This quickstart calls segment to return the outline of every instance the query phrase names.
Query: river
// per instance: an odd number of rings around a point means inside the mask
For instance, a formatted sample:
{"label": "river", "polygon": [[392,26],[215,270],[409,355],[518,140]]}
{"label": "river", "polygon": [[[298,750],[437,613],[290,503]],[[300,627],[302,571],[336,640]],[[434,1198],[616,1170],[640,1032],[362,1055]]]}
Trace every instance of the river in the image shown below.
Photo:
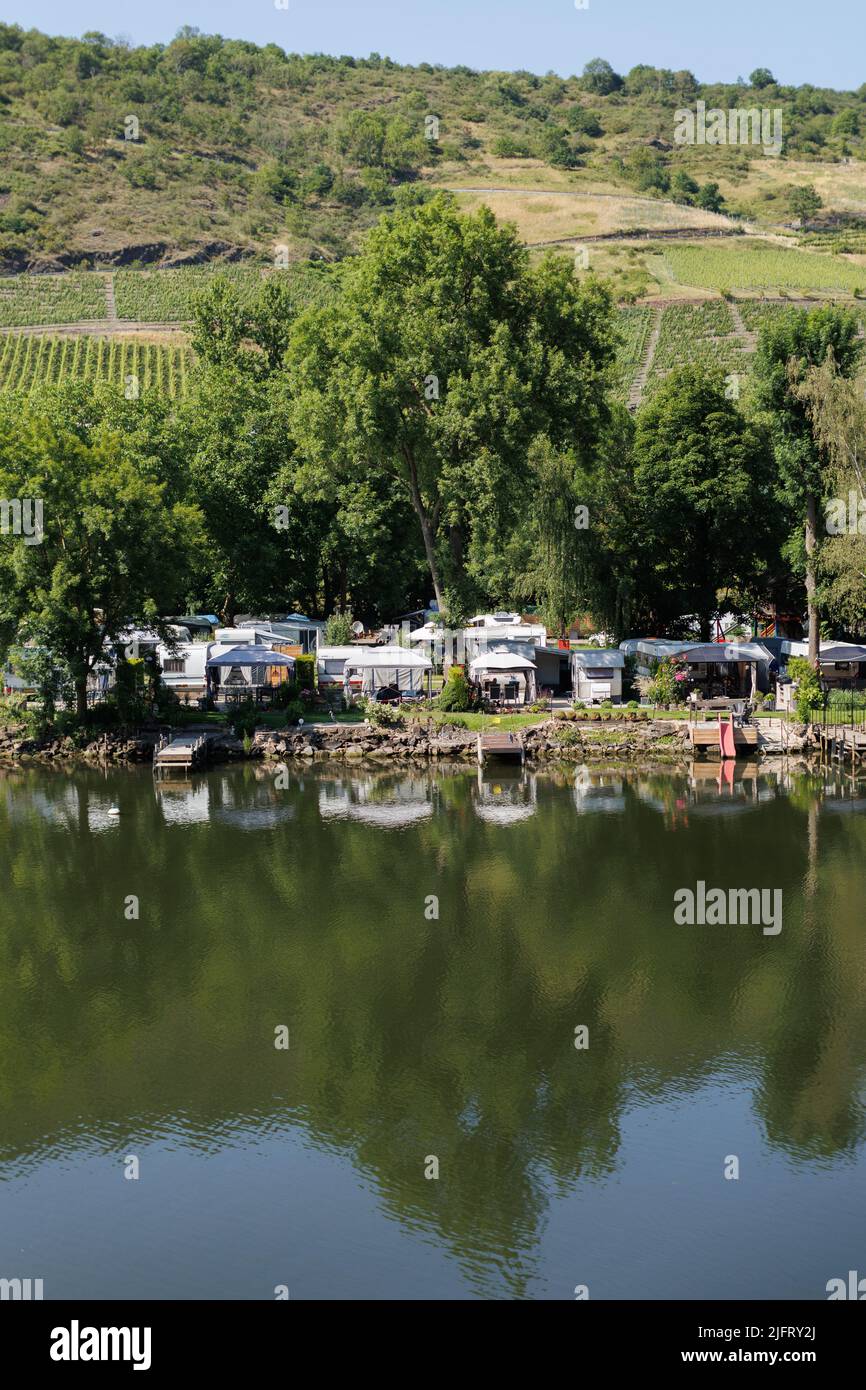
{"label": "river", "polygon": [[[156,788],[149,769],[7,768],[0,777],[0,1277],[42,1278],[45,1298],[322,1298],[730,1298],[825,1298],[827,1281],[866,1268],[866,911],[866,787],[842,778],[751,767],[686,773],[623,771],[339,771],[320,765],[286,775],[247,763]],[[674,921],[675,894],[698,885],[780,892],[781,924],[687,925]]]}

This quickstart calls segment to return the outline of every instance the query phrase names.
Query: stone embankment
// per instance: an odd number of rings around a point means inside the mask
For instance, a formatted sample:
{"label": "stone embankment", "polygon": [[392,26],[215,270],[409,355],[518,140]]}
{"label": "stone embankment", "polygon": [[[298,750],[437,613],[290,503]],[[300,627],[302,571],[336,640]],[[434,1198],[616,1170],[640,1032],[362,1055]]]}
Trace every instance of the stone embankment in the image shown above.
{"label": "stone embankment", "polygon": [[[274,732],[259,731],[255,736],[251,752],[269,759],[292,759],[365,760],[386,763],[398,760],[434,760],[475,759],[477,750],[476,732],[454,725],[429,723],[390,726],[352,725],[318,726]],[[686,721],[660,719],[637,722],[613,721],[598,723],[554,717],[522,731],[527,761],[551,759],[582,761],[613,758],[678,762],[691,760]],[[806,747],[805,731],[793,732],[786,751],[801,752]]]}
{"label": "stone embankment", "polygon": [[[27,759],[49,762],[71,761],[92,764],[112,764],[119,765],[152,762],[159,735],[158,730],[145,729],[133,731],[108,730],[84,736],[52,735],[37,737],[29,735],[20,728],[0,728],[0,762]],[[210,750],[212,761],[221,761],[242,758],[245,754],[244,745],[238,740],[225,735]]]}
{"label": "stone embankment", "polygon": [[[210,747],[210,762],[244,759],[368,761],[383,764],[399,761],[450,761],[473,760],[477,757],[477,732],[454,724],[439,724],[432,721],[415,721],[386,726],[366,724],[293,726],[281,731],[259,730],[246,745],[226,733]],[[554,716],[522,731],[526,761],[562,760],[583,762],[606,759],[683,763],[691,759],[687,724],[680,720],[615,720],[594,722]],[[28,759],[93,763],[132,764],[152,761],[158,734],[156,730],[104,731],[85,740],[68,736],[35,738],[18,729],[0,729],[0,762]],[[809,753],[812,744],[806,726],[787,726],[783,742],[777,728],[759,733],[759,753],[765,755]]]}

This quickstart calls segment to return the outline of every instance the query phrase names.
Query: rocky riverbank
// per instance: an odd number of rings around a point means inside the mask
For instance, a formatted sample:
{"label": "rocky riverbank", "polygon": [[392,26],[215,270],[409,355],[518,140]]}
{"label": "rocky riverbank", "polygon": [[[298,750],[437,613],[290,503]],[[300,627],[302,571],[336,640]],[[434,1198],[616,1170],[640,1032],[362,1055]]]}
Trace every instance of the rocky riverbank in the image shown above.
{"label": "rocky riverbank", "polygon": [[[477,758],[477,733],[455,725],[431,723],[414,722],[405,726],[319,725],[297,730],[256,732],[251,752],[267,759],[321,759],[384,762],[400,760],[456,760]],[[650,760],[657,762],[687,763],[692,758],[685,721],[659,719],[642,722],[611,721],[603,724],[553,718],[521,731],[527,762],[552,759],[584,762],[603,759]],[[808,748],[807,729],[792,730],[785,751],[801,753]],[[780,747],[776,743],[766,751],[778,754]]]}
{"label": "rocky riverbank", "polygon": [[[29,735],[22,728],[0,728],[0,763],[33,760],[44,762],[80,762],[91,765],[98,764],[124,765],[152,762],[159,734],[157,729],[142,729],[134,731],[107,730],[89,735],[44,736],[40,738]],[[212,749],[213,761],[224,761],[245,757],[244,744],[225,733]]]}
{"label": "rocky riverbank", "polygon": [[[240,759],[369,761],[375,763],[474,760],[477,756],[477,732],[452,724],[439,724],[430,720],[387,726],[349,724],[293,726],[279,731],[259,730],[246,745],[225,733],[211,747],[212,762]],[[660,719],[643,721],[611,720],[602,723],[553,717],[521,731],[527,762],[551,760],[585,762],[614,759],[682,764],[692,760],[685,721]],[[22,729],[0,729],[0,760],[80,761],[89,764],[133,764],[151,762],[158,737],[157,730],[103,731],[88,738],[66,736],[35,739]],[[786,728],[784,734],[768,726],[760,735],[759,756],[808,753],[812,747],[806,726]]]}

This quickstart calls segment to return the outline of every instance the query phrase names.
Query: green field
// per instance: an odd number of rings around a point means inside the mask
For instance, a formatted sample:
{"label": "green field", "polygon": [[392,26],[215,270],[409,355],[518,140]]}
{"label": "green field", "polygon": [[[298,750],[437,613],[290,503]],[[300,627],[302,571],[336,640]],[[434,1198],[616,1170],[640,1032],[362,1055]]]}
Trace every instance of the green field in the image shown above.
{"label": "green field", "polygon": [[825,290],[852,293],[858,289],[866,290],[866,265],[859,266],[842,258],[803,251],[743,245],[736,248],[683,245],[665,247],[663,260],[669,273],[680,284],[702,289],[718,290],[731,289],[781,291]]}
{"label": "green field", "polygon": [[102,274],[90,272],[70,272],[60,275],[38,275],[26,274],[4,277],[0,281],[0,327],[61,324],[103,319],[106,315],[105,278]]}
{"label": "green field", "polygon": [[87,335],[77,336],[43,336],[7,334],[0,337],[0,390],[30,392],[42,385],[76,379],[92,383],[111,382],[132,396],[151,390],[173,397],[185,394],[191,354],[186,349],[128,340]]}
{"label": "green field", "polygon": [[[255,267],[229,265],[216,267],[187,268],[150,271],[120,271],[114,273],[115,304],[118,318],[139,322],[162,323],[187,321],[192,318],[194,298],[218,275],[230,281],[244,304],[252,304],[262,284],[262,271]],[[327,270],[316,270],[306,266],[297,266],[281,271],[266,272],[286,277],[300,306],[323,301],[328,297],[333,280]]]}

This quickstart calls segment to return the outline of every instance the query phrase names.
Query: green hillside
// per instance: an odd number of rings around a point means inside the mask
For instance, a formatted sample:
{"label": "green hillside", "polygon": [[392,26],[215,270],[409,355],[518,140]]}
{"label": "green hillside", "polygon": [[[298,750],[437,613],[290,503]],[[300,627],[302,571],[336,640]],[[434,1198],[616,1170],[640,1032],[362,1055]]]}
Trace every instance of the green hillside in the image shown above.
{"label": "green hillside", "polygon": [[[866,210],[861,160],[866,159],[866,84],[854,93],[778,86],[764,70],[742,85],[701,85],[692,74],[639,66],[621,76],[599,60],[572,77],[396,65],[385,57],[302,56],[184,29],[169,44],[135,48],[98,34],[68,40],[2,24],[0,31],[0,104],[3,116],[0,167],[0,263],[9,269],[181,263],[205,259],[339,257],[357,245],[359,236],[388,206],[420,196],[418,188],[434,183],[463,187],[505,185],[616,191],[669,201],[675,206],[745,215],[770,225],[790,218],[790,186],[814,183],[826,211],[836,209],[856,234]],[[766,107],[783,111],[784,151],[781,159],[766,158],[760,146],[674,145],[675,111],[701,99],[710,107]]]}

